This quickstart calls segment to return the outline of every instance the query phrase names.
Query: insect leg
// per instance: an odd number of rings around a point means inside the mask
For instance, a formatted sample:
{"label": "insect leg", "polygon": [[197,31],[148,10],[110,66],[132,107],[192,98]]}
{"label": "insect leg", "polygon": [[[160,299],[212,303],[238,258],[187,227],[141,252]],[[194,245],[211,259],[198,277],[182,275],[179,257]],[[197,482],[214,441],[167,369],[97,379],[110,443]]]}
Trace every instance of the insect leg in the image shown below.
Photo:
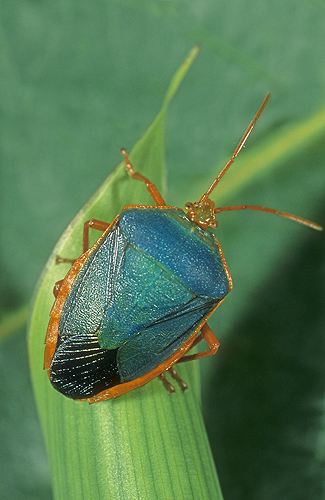
{"label": "insect leg", "polygon": [[[103,232],[111,225],[107,223],[96,219],[92,219],[84,222],[83,237],[83,254],[89,249],[89,229],[91,228],[99,230]],[[62,258],[58,256],[56,258],[56,263],[70,263],[72,266],[77,259]],[[61,280],[57,282],[56,281],[53,291],[54,296],[57,297],[58,294],[64,280]]]}
{"label": "insect leg", "polygon": [[55,283],[53,290],[53,294],[56,298],[59,292],[61,287],[64,280],[62,279]]}
{"label": "insect leg", "polygon": [[175,392],[175,389],[173,385],[167,380],[165,373],[161,373],[158,378],[162,381],[167,388],[169,392],[169,394],[171,394]]}
{"label": "insect leg", "polygon": [[108,223],[96,219],[92,219],[90,220],[89,220],[84,223],[83,236],[83,253],[87,251],[89,248],[89,229],[92,228],[103,232],[111,225]]}
{"label": "insect leg", "polygon": [[179,376],[174,367],[173,365],[168,371],[174,379],[178,382],[181,387],[183,391],[187,389],[188,387],[185,381]]}
{"label": "insect leg", "polygon": [[201,333],[195,340],[191,347],[193,347],[204,339],[205,339],[208,344],[209,350],[186,356],[184,356],[177,361],[179,362],[184,362],[202,358],[207,356],[214,355],[217,351],[220,345],[218,341],[209,326],[205,323],[201,329]]}
{"label": "insect leg", "polygon": [[130,176],[134,179],[139,180],[145,183],[147,189],[150,195],[157,206],[166,206],[166,204],[155,185],[148,179],[141,174],[137,172],[135,172],[133,167],[129,159],[128,154],[125,149],[120,149],[125,159],[126,164],[126,168]]}
{"label": "insect leg", "polygon": [[120,396],[139,387],[142,387],[150,381],[157,377],[164,382],[165,387],[166,386],[170,393],[175,392],[173,385],[168,381],[164,373],[158,374],[150,372],[134,380],[124,383],[115,386],[105,390],[89,399],[89,403],[93,403],[106,400],[114,397],[115,398]]}

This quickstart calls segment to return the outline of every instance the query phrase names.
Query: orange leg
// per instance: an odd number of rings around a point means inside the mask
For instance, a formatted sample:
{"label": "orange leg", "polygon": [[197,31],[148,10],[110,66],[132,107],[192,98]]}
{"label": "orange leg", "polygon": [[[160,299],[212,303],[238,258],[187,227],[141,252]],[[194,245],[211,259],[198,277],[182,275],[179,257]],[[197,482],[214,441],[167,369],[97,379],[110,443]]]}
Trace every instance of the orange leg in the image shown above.
{"label": "orange leg", "polygon": [[[59,292],[61,287],[64,280],[62,279],[55,283],[53,290],[53,294],[55,297],[56,298]],[[58,257],[57,260],[58,262]]]}
{"label": "orange leg", "polygon": [[193,348],[196,345],[204,339],[205,339],[208,345],[209,349],[205,351],[194,354],[181,357],[178,361],[178,363],[185,362],[213,355],[216,353],[220,345],[218,341],[209,326],[205,323],[201,329],[201,334],[197,337],[192,345]]}
{"label": "orange leg", "polygon": [[[181,387],[184,392],[188,387],[186,383],[177,373],[173,365],[168,371],[173,378],[178,382]],[[169,391],[170,394],[174,393],[175,389],[173,385],[168,381],[164,372],[160,374],[158,378],[162,381]]]}
{"label": "orange leg", "polygon": [[175,390],[174,386],[170,383],[166,377],[165,373],[163,372],[158,376],[159,380],[161,380],[168,390],[170,395],[175,392]]}
{"label": "orange leg", "polygon": [[[113,387],[103,391],[100,393],[88,399],[90,404],[109,399],[118,397],[132,390],[143,386],[156,377],[157,375],[151,372],[139,378]],[[178,375],[173,366],[167,370],[171,375],[180,385],[183,391],[187,389],[187,385]],[[163,372],[158,375],[158,378],[162,381],[169,391],[170,395],[175,392],[175,388],[167,379],[164,372]]]}
{"label": "orange leg", "polygon": [[187,389],[188,387],[186,383],[177,373],[173,365],[168,371],[174,379],[178,382],[181,387],[183,391]]}
{"label": "orange leg", "polygon": [[83,236],[83,253],[87,251],[89,248],[89,229],[92,228],[103,232],[111,225],[108,223],[96,219],[92,219],[90,220],[89,220],[84,223]]}
{"label": "orange leg", "polygon": [[[92,219],[84,222],[83,237],[83,254],[89,249],[89,229],[91,228],[99,230],[103,232],[111,225],[107,223],[96,219]],[[56,263],[70,263],[72,266],[77,259],[71,259],[63,258],[56,256]],[[61,280],[57,282],[56,281],[53,291],[54,296],[57,297],[58,294],[64,280]]]}
{"label": "orange leg", "polygon": [[120,149],[125,159],[126,164],[126,168],[130,176],[134,179],[139,180],[145,183],[147,189],[150,195],[157,206],[166,206],[166,204],[155,185],[149,180],[141,174],[137,172],[135,172],[133,167],[130,162],[128,154],[125,149]]}

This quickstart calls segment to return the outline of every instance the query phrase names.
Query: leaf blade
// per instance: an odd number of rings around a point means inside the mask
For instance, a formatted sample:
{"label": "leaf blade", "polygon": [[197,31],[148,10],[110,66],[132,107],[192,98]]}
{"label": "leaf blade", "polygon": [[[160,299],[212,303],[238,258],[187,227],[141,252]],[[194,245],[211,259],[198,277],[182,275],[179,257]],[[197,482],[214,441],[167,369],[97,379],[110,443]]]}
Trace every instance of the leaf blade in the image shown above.
{"label": "leaf blade", "polygon": [[[41,369],[43,350],[40,340],[44,334],[52,300],[51,287],[62,272],[54,263],[56,253],[73,256],[80,252],[80,237],[83,221],[92,217],[107,219],[113,217],[125,202],[136,203],[143,199],[143,185],[128,179],[122,163],[107,180],[69,226],[57,245],[41,278],[30,321],[29,347],[30,363],[36,399],[44,431],[53,477],[54,498],[63,499],[154,498],[158,497],[175,498],[222,498],[218,481],[199,406],[199,385],[198,368],[181,367],[179,371],[189,382],[190,388],[185,394],[179,393],[170,398],[159,381],[155,380],[146,386],[117,399],[91,405],[70,400],[55,392]],[[167,107],[197,53],[196,48],[176,74],[168,90],[162,109],[153,124],[131,153],[132,162],[141,165],[141,172],[152,175],[161,183],[163,176],[163,145],[164,125]],[[113,201],[108,209],[106,199]]]}

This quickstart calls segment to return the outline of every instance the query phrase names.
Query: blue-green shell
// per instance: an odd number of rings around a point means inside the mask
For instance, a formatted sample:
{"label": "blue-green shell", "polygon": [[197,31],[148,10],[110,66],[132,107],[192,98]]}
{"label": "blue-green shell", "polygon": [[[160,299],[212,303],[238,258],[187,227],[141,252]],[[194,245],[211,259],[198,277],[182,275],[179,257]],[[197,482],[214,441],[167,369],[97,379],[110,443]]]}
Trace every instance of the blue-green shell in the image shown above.
{"label": "blue-green shell", "polygon": [[188,219],[182,210],[169,207],[126,207],[116,219],[103,240],[90,255],[77,275],[66,298],[61,315],[58,340],[50,371],[51,382],[59,391],[72,398],[85,398],[90,397],[105,389],[140,377],[158,366],[176,352],[194,332],[198,330],[218,304],[230,291],[230,283],[218,243],[213,234],[202,229]]}

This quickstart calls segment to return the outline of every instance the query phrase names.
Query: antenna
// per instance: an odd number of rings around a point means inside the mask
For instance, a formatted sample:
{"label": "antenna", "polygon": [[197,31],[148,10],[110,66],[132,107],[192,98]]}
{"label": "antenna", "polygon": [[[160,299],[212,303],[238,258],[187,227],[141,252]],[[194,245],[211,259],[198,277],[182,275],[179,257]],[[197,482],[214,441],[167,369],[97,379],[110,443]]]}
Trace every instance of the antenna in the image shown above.
{"label": "antenna", "polygon": [[232,156],[228,161],[221,171],[217,177],[213,182],[207,191],[207,192],[202,195],[200,202],[204,201],[211,193],[215,188],[221,179],[233,163],[245,144],[248,138],[256,124],[257,120],[259,119],[266,107],[270,99],[271,95],[270,93],[267,93],[264,99],[262,104],[256,114],[254,118],[249,125],[245,133],[239,143]]}
{"label": "antenna", "polygon": [[267,93],[262,103],[235,150],[233,154],[209,188],[202,196],[199,202],[192,203],[188,203],[184,206],[188,212],[188,217],[194,222],[204,229],[210,226],[214,228],[218,227],[218,223],[215,218],[216,214],[226,211],[241,210],[247,209],[275,214],[289,219],[317,230],[321,231],[323,228],[319,225],[303,218],[288,213],[265,207],[245,204],[233,206],[219,207],[215,208],[215,203],[208,197],[233,163],[245,144],[257,121],[264,111],[270,99],[271,94]]}
{"label": "antenna", "polygon": [[243,205],[232,206],[220,207],[214,209],[214,214],[220,213],[225,211],[242,210],[246,209],[265,212],[282,216],[289,219],[294,221],[312,228],[321,232],[323,229],[321,226],[313,222],[295,215],[269,208],[260,206],[250,205],[243,204]]}

